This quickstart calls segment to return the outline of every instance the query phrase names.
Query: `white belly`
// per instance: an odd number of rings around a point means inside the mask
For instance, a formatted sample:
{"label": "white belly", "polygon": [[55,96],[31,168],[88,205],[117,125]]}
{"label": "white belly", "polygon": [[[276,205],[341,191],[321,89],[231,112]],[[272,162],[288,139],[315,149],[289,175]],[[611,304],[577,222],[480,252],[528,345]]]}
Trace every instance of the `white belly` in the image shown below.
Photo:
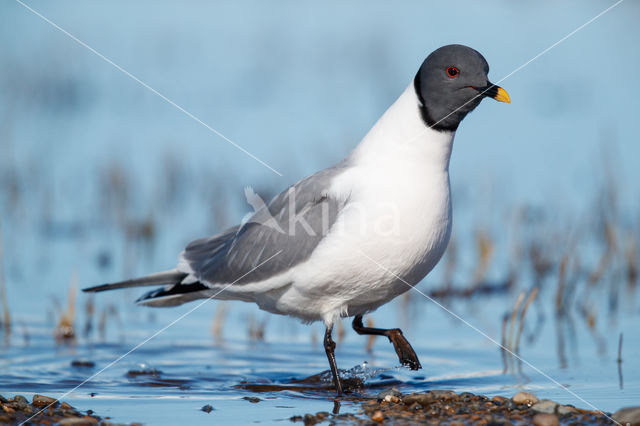
{"label": "white belly", "polygon": [[298,267],[292,277],[292,284],[277,302],[278,310],[288,312],[302,308],[302,317],[332,321],[337,317],[361,314],[373,310],[409,289],[427,275],[440,259],[446,248],[451,233],[451,208],[448,176],[446,172],[432,172],[409,167],[404,169],[401,178],[397,175],[393,178],[366,168],[353,171],[361,176],[344,176],[352,181],[362,181],[362,186],[353,188],[349,204],[332,228],[328,237],[322,241],[308,261]]}

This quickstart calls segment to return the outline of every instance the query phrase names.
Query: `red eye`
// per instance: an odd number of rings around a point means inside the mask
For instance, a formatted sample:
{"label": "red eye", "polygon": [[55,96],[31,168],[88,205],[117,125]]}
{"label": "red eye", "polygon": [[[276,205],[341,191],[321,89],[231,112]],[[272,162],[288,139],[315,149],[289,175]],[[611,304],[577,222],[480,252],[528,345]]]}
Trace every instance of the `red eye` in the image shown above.
{"label": "red eye", "polygon": [[448,67],[447,69],[447,73],[449,77],[453,78],[458,76],[459,74],[459,69],[455,67]]}

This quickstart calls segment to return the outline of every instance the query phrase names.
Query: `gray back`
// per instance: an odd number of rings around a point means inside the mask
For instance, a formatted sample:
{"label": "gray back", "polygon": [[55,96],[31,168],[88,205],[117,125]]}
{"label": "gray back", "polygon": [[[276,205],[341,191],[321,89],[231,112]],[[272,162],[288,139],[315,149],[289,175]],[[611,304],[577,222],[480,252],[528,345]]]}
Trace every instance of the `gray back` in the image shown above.
{"label": "gray back", "polygon": [[346,165],[342,163],[331,168],[320,171],[294,184],[278,195],[265,207],[256,212],[245,224],[233,227],[218,235],[194,241],[187,246],[180,256],[190,265],[197,279],[206,283],[230,283],[241,284],[264,280],[276,275],[308,259],[313,251],[335,222],[345,203],[330,197],[327,193],[333,179],[345,169]]}

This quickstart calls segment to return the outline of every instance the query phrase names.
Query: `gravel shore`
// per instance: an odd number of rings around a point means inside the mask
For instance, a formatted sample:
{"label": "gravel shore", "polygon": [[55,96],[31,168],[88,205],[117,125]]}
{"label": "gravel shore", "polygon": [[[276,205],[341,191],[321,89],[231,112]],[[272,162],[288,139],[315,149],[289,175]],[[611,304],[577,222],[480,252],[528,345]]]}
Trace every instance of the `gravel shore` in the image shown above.
{"label": "gravel shore", "polygon": [[[459,426],[468,425],[530,425],[543,426],[566,425],[607,425],[640,426],[640,407],[630,407],[621,409],[613,413],[582,409],[544,399],[540,400],[533,394],[521,392],[510,398],[498,396],[491,398],[466,392],[458,394],[448,390],[435,390],[423,393],[403,394],[395,389],[382,391],[376,398],[357,400],[361,408],[355,412],[336,414],[321,412],[313,414],[297,415],[290,418],[291,422],[302,422],[305,426],[323,423],[336,424],[355,424],[359,425],[386,424],[403,425],[418,424]],[[82,425],[113,425],[108,417],[102,418],[94,414],[91,410],[80,412],[70,405],[47,396],[35,395],[31,402],[21,395],[17,395],[12,398],[0,397],[0,424],[19,424],[26,421],[30,424]]]}
{"label": "gravel shore", "polygon": [[617,422],[623,425],[640,425],[640,407],[632,407],[619,410],[614,414],[577,408],[570,405],[563,405],[550,400],[540,400],[534,395],[522,391],[511,398],[496,396],[491,398],[466,392],[458,394],[448,390],[438,390],[422,393],[403,394],[393,388],[380,393],[376,399],[362,400],[359,413],[332,414],[325,412],[291,417],[292,422],[303,422],[305,426],[327,422],[334,424],[357,424],[361,425],[382,424],[406,425],[417,424],[461,426],[466,425],[530,425],[543,426],[566,425],[613,425]]}
{"label": "gravel shore", "polygon": [[18,395],[7,399],[0,395],[0,424],[20,424],[24,422],[28,424],[54,424],[63,426],[96,425],[112,425],[107,418],[103,419],[97,416],[90,410],[84,413],[77,410],[73,407],[65,402],[60,402],[54,398],[36,394],[30,403],[24,396]]}

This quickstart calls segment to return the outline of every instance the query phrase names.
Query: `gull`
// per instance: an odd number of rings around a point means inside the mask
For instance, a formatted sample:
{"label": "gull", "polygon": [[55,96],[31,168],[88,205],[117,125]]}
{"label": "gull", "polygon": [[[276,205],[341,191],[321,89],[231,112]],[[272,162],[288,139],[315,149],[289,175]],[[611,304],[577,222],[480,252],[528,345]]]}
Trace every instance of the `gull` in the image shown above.
{"label": "gull", "polygon": [[449,241],[452,225],[452,210],[449,177],[449,163],[455,134],[462,119],[487,97],[510,104],[508,92],[488,80],[489,64],[479,52],[464,45],[446,45],[429,54],[408,86],[349,155],[338,164],[310,175],[289,187],[265,204],[251,190],[246,193],[256,211],[247,221],[213,236],[192,241],[180,254],[177,268],[135,279],[85,288],[86,293],[132,287],[163,285],[139,297],[137,304],[155,307],[169,307],[200,299],[236,300],[255,303],[261,310],[297,318],[306,323],[323,321],[325,326],[324,345],[337,395],[343,395],[343,389],[335,357],[335,343],[332,339],[333,325],[342,318],[353,317],[352,327],[359,335],[385,335],[393,345],[401,364],[416,370],[421,367],[418,357],[400,329],[371,328],[363,326],[363,316],[411,289],[431,271],[441,258]]}

